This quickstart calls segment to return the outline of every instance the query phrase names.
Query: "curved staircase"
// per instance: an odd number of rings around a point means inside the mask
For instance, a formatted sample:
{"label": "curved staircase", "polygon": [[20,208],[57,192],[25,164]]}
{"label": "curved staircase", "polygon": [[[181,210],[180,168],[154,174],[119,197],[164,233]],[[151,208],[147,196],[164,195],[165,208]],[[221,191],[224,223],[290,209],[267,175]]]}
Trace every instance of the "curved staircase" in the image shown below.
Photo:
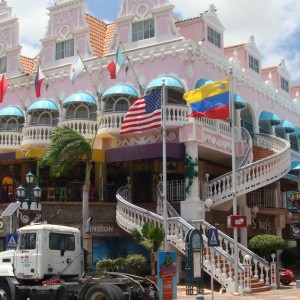
{"label": "curved staircase", "polygon": [[[208,228],[214,227],[203,220],[197,220],[192,222],[188,222],[181,218],[172,206],[168,202],[167,235],[167,240],[172,247],[185,254],[185,237],[188,231],[195,228],[199,229],[203,232],[204,256],[204,271],[210,274],[213,266],[214,279],[218,281],[229,292],[234,292],[235,281],[233,269],[234,269],[234,240],[222,232],[218,232],[219,239],[221,247],[213,247],[212,251],[206,251],[211,248],[208,245]],[[260,134],[256,134],[253,139],[255,147],[259,147],[268,150],[270,155],[254,162],[248,160],[240,165],[236,171],[237,197],[276,181],[289,172],[290,168],[290,160],[289,143],[282,139],[272,136]],[[163,217],[160,215],[139,207],[129,202],[129,192],[127,187],[121,187],[116,194],[117,202],[116,219],[119,226],[129,233],[135,228],[141,231],[142,225],[148,221],[152,221],[158,226],[162,227],[164,222]],[[239,292],[243,293],[245,288],[244,275],[244,263],[249,263],[249,258],[252,266],[252,276],[259,284],[259,286],[253,283],[252,291],[256,292],[269,289],[277,286],[276,279],[271,274],[271,267],[269,263],[242,245],[238,243],[238,255],[241,263],[238,264],[238,272],[239,276],[238,281]],[[207,196],[214,200],[214,206],[218,208],[232,200],[231,184],[232,180],[232,173],[230,172],[208,183]],[[158,203],[162,203],[163,199],[161,191],[161,184],[157,187]]]}

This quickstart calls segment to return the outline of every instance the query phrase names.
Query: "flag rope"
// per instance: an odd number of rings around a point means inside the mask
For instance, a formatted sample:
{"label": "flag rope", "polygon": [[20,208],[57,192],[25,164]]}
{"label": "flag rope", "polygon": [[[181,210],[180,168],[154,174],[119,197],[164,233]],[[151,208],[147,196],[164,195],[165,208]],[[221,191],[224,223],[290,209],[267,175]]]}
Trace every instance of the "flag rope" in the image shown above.
{"label": "flag rope", "polygon": [[140,95],[143,95],[144,93],[144,88],[140,83],[138,79],[137,75],[135,71],[132,63],[128,56],[128,55],[125,48],[120,40],[119,41],[120,46],[121,44],[121,48],[122,48],[127,59],[130,67],[131,68],[134,75],[136,81],[139,87]]}

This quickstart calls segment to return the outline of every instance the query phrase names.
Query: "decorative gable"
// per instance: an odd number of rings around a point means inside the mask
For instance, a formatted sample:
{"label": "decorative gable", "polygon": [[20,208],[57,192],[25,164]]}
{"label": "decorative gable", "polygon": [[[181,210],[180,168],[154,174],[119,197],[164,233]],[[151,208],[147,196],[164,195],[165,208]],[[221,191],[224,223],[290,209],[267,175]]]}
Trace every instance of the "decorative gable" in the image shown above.
{"label": "decorative gable", "polygon": [[[116,21],[116,30],[114,38],[110,48],[112,52],[118,43],[118,39],[120,39],[127,49],[142,46],[147,46],[156,44],[167,41],[179,36],[178,30],[174,24],[173,19],[173,13],[174,5],[170,4],[168,0],[123,0],[120,8],[120,12]],[[138,31],[137,36],[135,36],[135,27],[138,27]],[[136,23],[140,22],[140,24]]]}
{"label": "decorative gable", "polygon": [[[57,60],[62,60],[66,63],[70,63],[74,56],[77,50],[83,59],[89,57],[92,53],[89,36],[89,27],[86,21],[85,6],[85,0],[59,0],[55,5],[48,7],[49,13],[49,20],[45,37],[41,40],[42,44],[40,59],[44,67],[49,67],[57,65]],[[64,47],[64,43],[66,43],[66,49],[62,49],[62,56],[57,55],[57,44],[61,42],[60,47]]]}
{"label": "decorative gable", "polygon": [[6,73],[8,77],[16,76],[22,74],[22,67],[20,63],[21,51],[21,46],[19,43],[19,26],[18,19],[12,16],[12,8],[7,6],[7,2],[2,0],[0,4],[0,61],[1,59],[0,66],[1,66],[0,73]]}

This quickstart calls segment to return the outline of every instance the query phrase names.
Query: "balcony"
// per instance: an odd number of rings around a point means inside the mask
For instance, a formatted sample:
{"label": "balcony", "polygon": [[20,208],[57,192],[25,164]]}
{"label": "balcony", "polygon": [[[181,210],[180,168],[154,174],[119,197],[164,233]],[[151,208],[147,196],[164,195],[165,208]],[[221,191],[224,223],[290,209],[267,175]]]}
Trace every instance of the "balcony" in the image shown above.
{"label": "balcony", "polygon": [[90,139],[90,140],[94,139],[95,135],[97,131],[97,124],[96,120],[82,119],[64,119],[59,122],[59,126],[66,126],[78,132],[83,135],[86,139]]}
{"label": "balcony", "polygon": [[[121,125],[126,114],[126,112],[106,112],[105,114],[98,117],[98,123],[100,124],[98,130],[98,135],[104,138],[111,138],[115,135],[119,135]],[[184,105],[166,105],[166,129],[176,128],[180,127],[187,122],[187,116],[188,107]]]}
{"label": "balcony", "polygon": [[50,143],[50,137],[49,139],[50,134],[56,127],[57,126],[41,125],[36,125],[32,126],[27,126],[22,129],[23,140],[22,140],[21,144],[23,148],[42,148],[48,146]]}
{"label": "balcony", "polygon": [[21,132],[13,131],[1,131],[0,134],[0,145],[1,153],[13,152],[19,149],[22,141],[22,134]]}

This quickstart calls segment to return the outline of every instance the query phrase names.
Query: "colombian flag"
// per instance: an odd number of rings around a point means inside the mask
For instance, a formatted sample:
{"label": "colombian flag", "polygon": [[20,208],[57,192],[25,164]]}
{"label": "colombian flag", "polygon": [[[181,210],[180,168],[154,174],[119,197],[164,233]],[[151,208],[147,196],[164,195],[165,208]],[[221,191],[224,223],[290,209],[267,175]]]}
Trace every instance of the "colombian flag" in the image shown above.
{"label": "colombian flag", "polygon": [[189,117],[198,117],[196,118],[204,117],[214,119],[230,119],[229,100],[229,78],[223,80],[204,85],[197,89],[187,92],[182,97],[190,104],[192,109],[192,113],[187,116]]}

